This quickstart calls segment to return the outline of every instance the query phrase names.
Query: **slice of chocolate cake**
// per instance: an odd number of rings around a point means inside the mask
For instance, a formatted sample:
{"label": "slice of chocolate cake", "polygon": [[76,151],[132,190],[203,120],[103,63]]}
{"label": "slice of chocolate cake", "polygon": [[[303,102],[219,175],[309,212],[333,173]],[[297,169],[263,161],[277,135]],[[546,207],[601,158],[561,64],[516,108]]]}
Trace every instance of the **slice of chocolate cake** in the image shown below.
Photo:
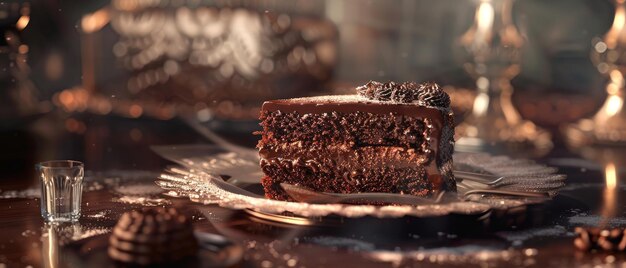
{"label": "slice of chocolate cake", "polygon": [[454,145],[453,114],[449,107],[450,103],[449,97],[436,83],[386,83],[371,82],[356,89],[358,94],[314,97],[268,101],[263,104],[260,118],[263,126],[262,137],[258,144],[262,170],[266,176],[261,180],[267,197],[280,200],[291,200],[279,185],[284,182],[298,185],[322,192],[348,193],[367,192],[382,192],[401,193],[422,196],[431,196],[441,191],[456,191],[456,186],[452,171],[452,156]]}

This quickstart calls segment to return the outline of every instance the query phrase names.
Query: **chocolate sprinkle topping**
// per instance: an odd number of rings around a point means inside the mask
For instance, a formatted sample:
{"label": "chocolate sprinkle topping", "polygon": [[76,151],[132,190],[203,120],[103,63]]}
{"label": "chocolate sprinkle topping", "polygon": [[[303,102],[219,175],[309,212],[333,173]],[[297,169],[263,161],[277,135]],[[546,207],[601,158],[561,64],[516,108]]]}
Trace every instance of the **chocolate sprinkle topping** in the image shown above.
{"label": "chocolate sprinkle topping", "polygon": [[595,227],[576,227],[575,230],[576,237],[574,240],[574,244],[575,248],[582,251],[601,250],[607,251],[622,252],[626,251],[626,231],[622,228],[607,228],[607,229]]}
{"label": "chocolate sprinkle topping", "polygon": [[402,103],[418,103],[423,105],[435,107],[448,108],[450,104],[450,97],[443,91],[439,85],[433,82],[427,82],[419,84],[414,82],[407,82],[399,83],[391,82],[383,83],[375,81],[371,81],[364,85],[356,88],[358,94],[372,100],[386,101],[390,101]]}

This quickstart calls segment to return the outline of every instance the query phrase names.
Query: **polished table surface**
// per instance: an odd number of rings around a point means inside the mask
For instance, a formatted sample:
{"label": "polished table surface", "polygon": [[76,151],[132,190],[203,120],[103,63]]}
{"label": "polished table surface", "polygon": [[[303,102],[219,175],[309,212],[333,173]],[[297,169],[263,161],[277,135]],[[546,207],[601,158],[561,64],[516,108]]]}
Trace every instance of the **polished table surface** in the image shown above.
{"label": "polished table surface", "polygon": [[[39,199],[32,173],[11,172],[13,177],[0,181],[0,267],[63,267],[76,265],[65,261],[63,249],[81,240],[108,233],[123,212],[149,205],[174,206],[184,209],[191,215],[197,230],[221,234],[242,245],[245,251],[241,267],[329,267],[345,265],[366,267],[375,266],[508,266],[570,267],[582,265],[591,267],[600,264],[621,265],[626,259],[625,254],[599,252],[585,253],[576,251],[573,246],[573,229],[578,226],[626,227],[626,188],[621,185],[619,150],[609,152],[601,151],[593,153],[568,150],[561,144],[547,155],[537,158],[539,162],[559,167],[560,172],[568,175],[567,185],[555,199],[543,205],[526,208],[512,218],[495,214],[480,218],[446,217],[426,219],[344,219],[331,225],[299,226],[269,222],[242,211],[231,211],[215,205],[200,205],[183,198],[174,198],[163,195],[153,181],[168,163],[146,149],[134,149],[124,142],[114,142],[123,138],[112,135],[110,143],[93,145],[104,153],[95,156],[87,154],[81,156],[87,163],[87,173],[82,207],[83,215],[78,223],[59,227],[46,225],[39,214]],[[172,140],[150,140],[152,136],[158,136],[162,124],[170,128],[176,123],[147,123],[138,126],[128,122],[116,122],[117,127],[143,130],[142,142],[136,148],[146,148],[155,142],[160,144],[207,142],[188,133],[189,129],[173,135]],[[97,138],[86,132],[82,146],[70,145],[71,150],[90,152],[90,142]],[[63,237],[57,241],[49,240],[52,228],[62,228]],[[107,166],[98,161],[124,163],[130,153],[132,160],[127,160],[125,165]],[[98,122],[110,119],[92,119],[91,124],[101,134]],[[22,157],[16,163],[29,162]],[[15,137],[14,142],[18,143],[23,139]]]}

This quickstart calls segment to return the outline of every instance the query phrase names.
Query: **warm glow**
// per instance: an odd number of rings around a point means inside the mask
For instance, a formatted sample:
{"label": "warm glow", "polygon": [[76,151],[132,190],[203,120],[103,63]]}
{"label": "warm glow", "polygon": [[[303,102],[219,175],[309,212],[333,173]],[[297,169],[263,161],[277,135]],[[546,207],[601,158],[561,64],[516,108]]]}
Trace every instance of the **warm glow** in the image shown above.
{"label": "warm glow", "polygon": [[607,49],[607,47],[606,43],[605,43],[601,41],[600,41],[596,43],[594,47],[597,52],[600,53],[604,53]]}
{"label": "warm glow", "polygon": [[479,93],[476,97],[474,101],[473,110],[473,114],[476,116],[480,116],[484,115],[487,111],[489,104],[489,96],[485,93]]}
{"label": "warm glow", "polygon": [[612,70],[610,73],[610,78],[612,83],[619,84],[621,84],[623,81],[623,76],[621,72],[617,70]]}
{"label": "warm glow", "polygon": [[[512,90],[503,90],[500,97],[500,102],[501,108],[506,120],[509,125],[515,125],[519,124],[522,120],[521,116],[520,116],[512,102]],[[534,129],[534,124],[527,122],[528,124],[523,127],[528,133],[533,133]]]}
{"label": "warm glow", "polygon": [[606,39],[605,37],[607,47],[611,49],[613,49],[616,47],[619,36],[623,29],[625,21],[626,21],[625,14],[626,12],[623,6],[619,5],[617,8],[612,26],[608,33],[606,35]]}
{"label": "warm glow", "polygon": [[476,82],[476,85],[479,90],[482,90],[482,92],[487,92],[489,88],[490,84],[490,82],[487,78],[483,77],[479,77]]}
{"label": "warm glow", "polygon": [[617,184],[617,176],[616,167],[614,163],[608,163],[605,168],[606,188],[610,190],[612,190],[616,188]]}
{"label": "warm glow", "polygon": [[[609,75],[610,77],[610,82],[607,86],[607,93],[612,96],[612,95],[616,95],[619,91],[624,85],[624,78],[621,72],[617,70],[612,70]],[[624,101],[622,99],[622,101],[620,103]]]}
{"label": "warm glow", "polygon": [[612,116],[616,114],[622,109],[623,103],[623,99],[620,97],[616,95],[611,95],[607,98],[606,103],[606,113],[608,116]]}
{"label": "warm glow", "polygon": [[54,225],[49,225],[45,228],[47,228],[47,237],[48,238],[44,237],[43,244],[42,248],[44,257],[44,267],[49,267],[51,268],[58,267],[59,263],[59,246],[58,235]]}
{"label": "warm glow", "polygon": [[602,219],[599,224],[600,227],[604,227],[608,224],[608,220],[615,216],[616,212],[617,204],[617,182],[618,184],[617,175],[617,170],[615,164],[611,162],[605,165],[605,173],[606,187],[603,193],[603,205],[601,213]]}
{"label": "warm glow", "polygon": [[125,11],[132,11],[138,8],[139,4],[137,0],[114,0],[113,2],[112,0],[112,5],[117,9]]}
{"label": "warm glow", "polygon": [[619,93],[619,91],[620,87],[617,84],[613,83],[609,83],[606,88],[608,95],[615,95]]}
{"label": "warm glow", "polygon": [[134,118],[140,117],[141,116],[143,112],[143,108],[140,106],[136,104],[132,104],[134,105],[131,105],[129,111],[129,115]]}
{"label": "warm glow", "polygon": [[101,114],[105,115],[111,112],[112,110],[112,105],[107,99],[101,98],[99,99],[95,99],[94,102],[97,112]]}
{"label": "warm glow", "polygon": [[74,109],[75,104],[75,100],[72,92],[68,90],[63,90],[59,95],[59,100],[62,105],[67,109],[71,111]]}
{"label": "warm glow", "polygon": [[98,31],[103,27],[109,22],[109,15],[107,9],[101,9],[93,13],[83,16],[81,22],[82,30],[86,33],[92,33]]}
{"label": "warm glow", "polygon": [[606,121],[608,118],[616,115],[622,111],[624,102],[624,100],[620,93],[619,95],[620,90],[624,85],[624,79],[623,75],[620,71],[616,70],[612,70],[609,74],[610,82],[607,84],[606,89],[608,96],[601,110],[596,114],[595,118],[596,122]]}
{"label": "warm glow", "polygon": [[476,38],[479,40],[487,41],[486,39],[490,38],[489,33],[490,35],[493,24],[495,11],[493,7],[490,2],[486,1],[481,3],[478,8],[476,13],[476,17],[477,29]]}
{"label": "warm glow", "polygon": [[612,28],[620,29],[621,30],[623,28],[625,20],[624,14],[624,10],[623,8],[619,8],[613,22]]}
{"label": "warm glow", "polygon": [[28,53],[29,49],[29,47],[27,45],[23,44],[18,47],[18,51],[20,54],[24,54]]}
{"label": "warm glow", "polygon": [[22,30],[28,26],[30,20],[30,16],[26,15],[24,15],[20,17],[16,23],[16,27],[18,30]]}
{"label": "warm glow", "polygon": [[460,37],[460,42],[464,45],[469,47],[470,49],[479,51],[483,49],[490,49],[490,45],[500,45],[496,43],[492,43],[496,35],[500,38],[498,41],[505,45],[511,45],[518,48],[524,41],[513,24],[511,14],[512,5],[506,2],[496,6],[491,0],[481,0],[475,11],[474,18],[474,25]]}

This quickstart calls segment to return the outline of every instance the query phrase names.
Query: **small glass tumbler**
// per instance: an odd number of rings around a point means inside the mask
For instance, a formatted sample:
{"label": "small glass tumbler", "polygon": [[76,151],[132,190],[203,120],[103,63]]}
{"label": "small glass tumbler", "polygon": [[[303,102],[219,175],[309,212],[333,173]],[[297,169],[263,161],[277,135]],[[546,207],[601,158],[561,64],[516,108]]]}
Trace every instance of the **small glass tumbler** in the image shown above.
{"label": "small glass tumbler", "polygon": [[70,222],[77,221],[80,217],[81,211],[82,189],[82,185],[84,173],[84,166],[81,162],[69,160],[55,160],[40,163],[36,165],[36,169],[41,182],[42,189],[41,200],[41,215],[46,221],[53,222]]}

